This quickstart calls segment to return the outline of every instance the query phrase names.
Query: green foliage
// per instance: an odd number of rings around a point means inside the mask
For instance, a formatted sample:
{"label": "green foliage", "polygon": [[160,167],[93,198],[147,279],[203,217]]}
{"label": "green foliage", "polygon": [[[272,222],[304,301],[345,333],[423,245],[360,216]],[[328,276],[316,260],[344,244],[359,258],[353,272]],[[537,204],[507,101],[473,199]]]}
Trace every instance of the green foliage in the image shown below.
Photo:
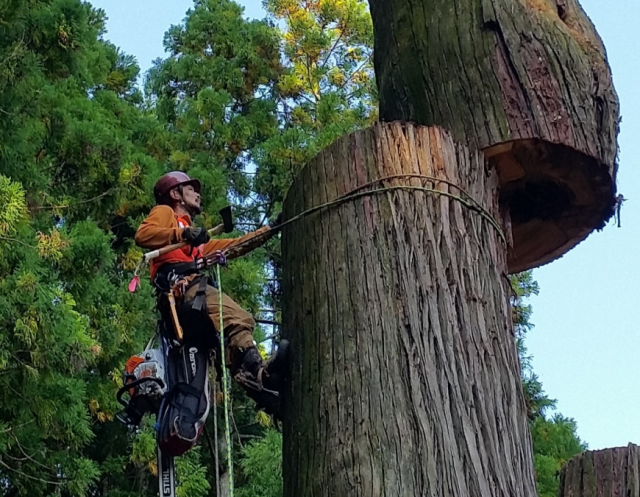
{"label": "green foliage", "polygon": [[242,451],[242,457],[240,464],[247,483],[238,490],[238,497],[281,497],[283,492],[282,473],[282,437],[280,433],[274,430],[267,430],[264,437],[245,446]]}
{"label": "green foliage", "polygon": [[178,487],[177,491],[178,497],[203,497],[207,495],[211,487],[206,477],[206,468],[202,465],[201,450],[201,446],[194,448],[184,456],[176,460],[176,475],[178,483]]}
{"label": "green foliage", "polygon": [[[183,25],[170,27],[164,42],[171,56],[157,63],[146,79],[147,101],[136,86],[138,71],[135,59],[103,40],[105,13],[77,0],[8,0],[0,5],[0,330],[0,474],[6,495],[88,494],[115,497],[153,494],[155,443],[150,424],[133,437],[113,423],[118,407],[114,398],[124,360],[140,350],[154,328],[151,288],[147,280],[136,295],[127,294],[126,283],[141,254],[131,243],[134,230],[150,206],[153,181],[164,171],[181,168],[204,182],[205,211],[197,222],[209,226],[218,222],[217,210],[232,201],[240,225],[250,229],[264,223],[279,205],[295,171],[315,153],[338,136],[368,124],[375,116],[375,97],[371,61],[372,30],[364,1],[269,2],[269,21],[246,21],[238,4],[228,0],[197,0]],[[234,264],[222,275],[224,289],[255,314],[273,303],[264,284],[276,276],[270,262],[278,253],[276,242]],[[239,443],[233,446],[255,494],[272,495],[281,471],[259,472],[260,457],[279,447],[270,432],[263,442],[250,445],[241,455]],[[180,495],[207,495],[212,479],[212,452],[198,449],[179,461]],[[269,422],[256,414],[241,390],[234,387],[234,419],[243,435],[261,437]],[[269,337],[260,328],[255,335],[261,340]]]}
{"label": "green foliage", "polygon": [[558,496],[560,469],[573,457],[588,448],[577,436],[577,427],[574,419],[566,418],[558,413],[549,419],[541,417],[536,418],[531,425],[531,430],[534,448],[534,460],[536,471],[537,488],[539,497],[554,497]]}
{"label": "green foliage", "polygon": [[377,94],[373,72],[372,52],[373,48],[373,28],[366,2],[359,0],[326,0],[319,2],[309,2],[298,0],[267,0],[265,6],[274,22],[283,27],[281,31],[284,69],[277,83],[280,132],[261,144],[256,152],[257,172],[255,188],[267,205],[279,205],[299,169],[320,151],[340,136],[370,125],[377,118]]}
{"label": "green foliage", "polygon": [[[135,60],[101,39],[104,28],[105,13],[77,0],[14,0],[1,3],[0,56],[0,415],[0,474],[4,495],[88,495],[100,489],[118,486],[109,479],[128,444],[114,446],[112,433],[103,438],[118,408],[114,398],[122,365],[131,353],[139,351],[153,329],[149,287],[133,297],[126,294],[127,275],[120,266],[125,249],[131,244],[124,234],[138,214],[148,208],[149,183],[160,171],[159,161],[146,148],[147,140],[163,129],[136,105],[142,98],[135,86],[138,70]],[[134,481],[135,464],[127,464],[117,470],[124,487]]]}
{"label": "green foliage", "polygon": [[539,288],[537,283],[533,278],[531,270],[510,276],[512,290],[511,301],[512,316],[521,369],[522,384],[525,395],[528,416],[531,421],[543,416],[547,410],[555,407],[556,401],[547,397],[540,382],[532,367],[532,357],[528,355],[524,342],[526,333],[532,329],[533,325],[530,320],[532,313],[532,306],[526,302],[528,298],[539,293]]}
{"label": "green foliage", "polygon": [[277,132],[276,106],[273,97],[276,82],[282,69],[281,65],[277,31],[265,21],[246,21],[242,16],[243,9],[231,0],[198,0],[188,13],[184,24],[171,27],[165,37],[165,46],[171,55],[168,59],[157,61],[147,80],[147,90],[152,96],[156,104],[157,115],[170,131],[171,152],[168,157],[169,168],[185,170],[203,180],[204,195],[209,201],[206,212],[211,215],[222,207],[228,198],[227,189],[231,187],[241,197],[248,193],[249,181],[243,170],[251,163],[254,147]]}
{"label": "green foliage", "polygon": [[16,225],[24,218],[26,214],[25,193],[20,184],[4,176],[0,175],[0,236],[8,235],[15,231]]}
{"label": "green foliage", "polygon": [[517,340],[521,341],[524,337],[526,332],[533,328],[533,324],[530,321],[532,310],[531,305],[526,303],[526,299],[539,293],[539,287],[537,283],[533,278],[532,271],[527,271],[510,276],[512,291],[511,302],[512,317]]}

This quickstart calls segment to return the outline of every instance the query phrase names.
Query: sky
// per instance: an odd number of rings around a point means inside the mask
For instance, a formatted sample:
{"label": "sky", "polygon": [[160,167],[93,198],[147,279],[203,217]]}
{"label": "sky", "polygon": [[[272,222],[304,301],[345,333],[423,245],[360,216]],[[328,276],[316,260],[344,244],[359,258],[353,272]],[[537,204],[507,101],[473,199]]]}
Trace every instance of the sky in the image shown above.
{"label": "sky", "polygon": [[[612,222],[602,231],[594,234],[562,258],[533,272],[540,286],[540,295],[531,299],[534,327],[527,338],[527,346],[534,357],[533,366],[548,394],[558,400],[558,411],[576,420],[580,437],[593,449],[623,446],[631,442],[640,443],[640,336],[636,308],[640,309],[640,298],[633,288],[640,283],[640,265],[637,260],[640,234],[640,169],[637,165],[640,154],[640,30],[636,25],[640,15],[640,2],[636,0],[581,0],[582,5],[593,21],[606,45],[621,106],[621,123],[618,189],[627,199],[622,209],[622,228],[618,229]],[[93,0],[92,4],[105,10],[109,18],[106,37],[125,52],[136,56],[143,71],[150,68],[153,60],[163,56],[163,35],[169,26],[181,22],[193,2],[186,0]],[[246,17],[264,17],[260,0],[245,0],[237,2],[245,6]]]}

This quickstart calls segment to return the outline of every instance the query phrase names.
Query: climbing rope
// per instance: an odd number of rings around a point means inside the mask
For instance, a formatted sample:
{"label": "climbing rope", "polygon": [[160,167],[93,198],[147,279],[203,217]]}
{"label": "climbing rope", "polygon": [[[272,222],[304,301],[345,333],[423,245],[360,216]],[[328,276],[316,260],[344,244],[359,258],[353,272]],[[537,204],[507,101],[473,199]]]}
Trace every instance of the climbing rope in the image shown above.
{"label": "climbing rope", "polygon": [[[494,228],[502,241],[506,244],[506,238],[499,224],[494,218],[491,213],[459,186],[449,180],[418,174],[405,174],[384,177],[362,185],[333,200],[308,209],[277,226],[277,230],[319,211],[363,197],[399,190],[410,191],[418,191],[447,197],[459,202],[465,207],[476,212]],[[424,186],[410,185],[397,185],[370,189],[362,191],[384,182],[396,179],[406,179],[413,178],[434,183],[441,183],[446,184],[458,190],[461,194],[457,195],[446,191]],[[230,497],[234,497],[233,482],[233,474],[231,454],[231,440],[228,413],[228,377],[226,368],[223,368],[224,376],[223,380],[227,453],[230,478]],[[230,258],[241,249],[254,243],[258,239],[269,235],[269,231],[249,238],[243,242],[235,245],[223,253]],[[218,283],[220,316],[220,331],[222,343],[224,344],[222,304],[222,291],[220,277],[220,265],[216,265],[216,274]]]}
{"label": "climbing rope", "polygon": [[[214,446],[214,453],[216,484],[216,496],[221,495],[220,482],[219,450],[218,449],[218,430],[217,407],[217,376],[213,384],[213,409],[214,437],[214,445],[209,439],[210,449],[211,451],[212,445]],[[214,366],[215,369],[215,363]]]}
{"label": "climbing rope", "polygon": [[234,497],[234,488],[233,465],[230,427],[229,416],[229,402],[230,396],[229,389],[229,375],[227,369],[224,364],[224,332],[223,309],[223,297],[220,272],[220,264],[216,264],[216,277],[218,285],[219,301],[219,330],[222,355],[221,359],[223,362],[222,368],[223,372],[223,389],[224,405],[225,427],[225,435],[227,451],[227,458],[229,478],[229,497]]}

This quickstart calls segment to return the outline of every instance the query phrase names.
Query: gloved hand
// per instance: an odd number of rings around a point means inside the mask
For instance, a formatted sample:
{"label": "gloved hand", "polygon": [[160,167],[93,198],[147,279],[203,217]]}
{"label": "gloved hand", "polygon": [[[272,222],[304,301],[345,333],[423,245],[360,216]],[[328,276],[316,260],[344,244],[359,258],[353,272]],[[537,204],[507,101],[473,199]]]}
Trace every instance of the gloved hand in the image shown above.
{"label": "gloved hand", "polygon": [[270,222],[269,225],[272,229],[275,229],[279,227],[282,223],[282,216],[283,218],[282,212],[280,212],[273,221]]}
{"label": "gloved hand", "polygon": [[227,262],[227,259],[225,255],[222,251],[219,250],[207,255],[207,262],[211,265],[215,265],[226,266]]}
{"label": "gloved hand", "polygon": [[189,243],[192,247],[197,247],[209,241],[210,237],[208,233],[204,228],[198,227],[185,227],[182,232],[182,236],[183,240]]}

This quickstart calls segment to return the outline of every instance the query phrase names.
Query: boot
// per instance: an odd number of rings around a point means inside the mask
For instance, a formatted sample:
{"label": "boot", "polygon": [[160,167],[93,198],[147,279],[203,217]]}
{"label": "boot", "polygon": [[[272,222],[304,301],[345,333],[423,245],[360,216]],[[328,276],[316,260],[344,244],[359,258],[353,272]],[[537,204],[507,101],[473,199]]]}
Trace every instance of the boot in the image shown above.
{"label": "boot", "polygon": [[285,377],[288,348],[288,341],[282,340],[278,349],[267,363],[263,360],[255,346],[240,350],[234,365],[233,377],[244,388],[248,396],[256,402],[258,408],[279,419],[281,418],[280,407],[280,399]]}

